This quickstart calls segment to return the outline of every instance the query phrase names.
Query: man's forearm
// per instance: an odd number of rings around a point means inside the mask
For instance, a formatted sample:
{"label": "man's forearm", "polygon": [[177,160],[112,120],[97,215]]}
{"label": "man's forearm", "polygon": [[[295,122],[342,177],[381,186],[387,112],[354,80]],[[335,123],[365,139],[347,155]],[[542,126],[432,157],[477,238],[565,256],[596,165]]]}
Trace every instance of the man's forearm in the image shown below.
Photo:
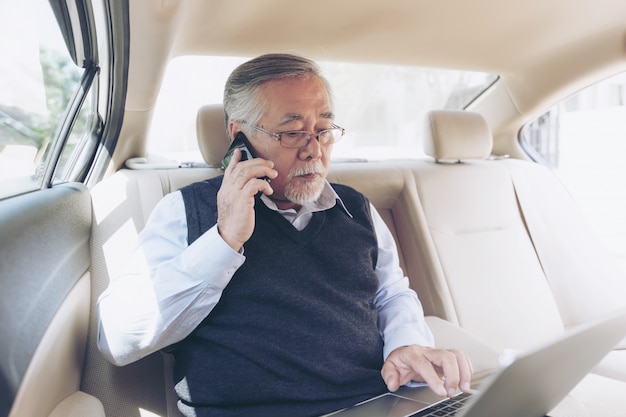
{"label": "man's forearm", "polygon": [[[100,320],[98,346],[107,359],[117,365],[125,365],[181,340],[194,330],[197,325],[206,317],[217,303],[223,290],[244,260],[243,256],[235,252],[223,242],[213,227],[192,244],[176,253],[164,253],[163,246],[168,247],[165,252],[172,251],[171,246],[163,245],[155,249],[154,239],[148,239],[134,257],[129,269],[123,274],[115,278],[98,300],[97,309]],[[154,267],[155,259],[167,259],[171,258]]]}

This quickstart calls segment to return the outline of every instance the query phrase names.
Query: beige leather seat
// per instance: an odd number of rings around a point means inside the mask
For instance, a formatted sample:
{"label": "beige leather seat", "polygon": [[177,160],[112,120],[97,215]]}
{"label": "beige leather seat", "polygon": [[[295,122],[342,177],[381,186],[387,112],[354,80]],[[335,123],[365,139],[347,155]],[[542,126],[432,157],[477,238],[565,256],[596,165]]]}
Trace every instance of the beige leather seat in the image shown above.
{"label": "beige leather seat", "polygon": [[414,285],[419,292],[430,294],[432,313],[458,324],[501,350],[507,348],[523,349],[552,338],[562,332],[563,326],[556,302],[543,272],[519,210],[514,187],[506,165],[500,161],[488,159],[493,143],[487,124],[481,116],[466,112],[431,112],[423,149],[435,160],[411,167],[420,203],[418,208],[426,239],[424,262],[430,264],[430,276],[418,278]]}
{"label": "beige leather seat", "polygon": [[[485,120],[478,114],[456,111],[436,111],[430,113],[424,145],[426,153],[434,159],[431,163],[411,166],[420,201],[419,223],[424,224],[424,261],[429,265],[428,276],[418,277],[414,284],[419,293],[429,294],[427,311],[456,323],[499,349],[523,349],[557,336],[564,328],[594,319],[610,311],[626,307],[626,278],[613,261],[602,249],[574,202],[553,173],[543,166],[534,162],[491,157],[491,134]],[[601,365],[596,372],[626,380],[626,352],[621,344],[607,359],[610,366]],[[591,253],[595,256],[580,256]]]}

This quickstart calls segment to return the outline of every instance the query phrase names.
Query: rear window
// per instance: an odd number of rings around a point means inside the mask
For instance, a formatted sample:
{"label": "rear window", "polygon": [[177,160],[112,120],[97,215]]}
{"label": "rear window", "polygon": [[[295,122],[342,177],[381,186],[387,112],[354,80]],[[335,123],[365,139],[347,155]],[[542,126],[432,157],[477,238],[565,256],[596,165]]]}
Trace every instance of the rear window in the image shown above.
{"label": "rear window", "polygon": [[[493,74],[425,68],[321,62],[322,72],[331,83],[335,100],[336,123],[346,129],[346,136],[334,146],[333,155],[335,159],[358,159],[375,160],[397,158],[418,158],[423,156],[421,141],[424,115],[430,109],[463,109],[491,85],[498,78]],[[201,160],[196,142],[195,125],[196,112],[202,105],[222,102],[223,88],[230,71],[249,58],[215,57],[180,57],[172,60],[166,72],[155,110],[148,143],[149,153],[180,162]]]}
{"label": "rear window", "polygon": [[605,245],[615,256],[624,271],[626,271],[626,169],[623,159],[626,148],[626,71],[590,86],[557,104],[524,128],[521,136],[522,144],[534,158],[549,165],[565,184]]}

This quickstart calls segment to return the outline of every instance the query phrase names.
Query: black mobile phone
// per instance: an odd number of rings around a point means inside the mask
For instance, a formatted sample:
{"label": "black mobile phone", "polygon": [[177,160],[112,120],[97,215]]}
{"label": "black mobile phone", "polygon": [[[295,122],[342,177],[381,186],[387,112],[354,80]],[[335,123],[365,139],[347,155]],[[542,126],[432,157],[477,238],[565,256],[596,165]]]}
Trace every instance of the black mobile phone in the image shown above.
{"label": "black mobile phone", "polygon": [[[252,152],[252,148],[247,138],[243,132],[238,132],[234,139],[231,143],[222,161],[222,168],[225,170],[230,163],[233,153],[236,148],[240,149],[242,154],[241,161],[253,159],[257,156]],[[270,183],[270,179],[266,176],[261,178]]]}
{"label": "black mobile phone", "polygon": [[244,133],[239,131],[231,143],[222,161],[222,168],[225,170],[230,163],[233,153],[236,148],[240,149],[242,154],[241,161],[252,159],[256,157],[253,152],[251,147]]}

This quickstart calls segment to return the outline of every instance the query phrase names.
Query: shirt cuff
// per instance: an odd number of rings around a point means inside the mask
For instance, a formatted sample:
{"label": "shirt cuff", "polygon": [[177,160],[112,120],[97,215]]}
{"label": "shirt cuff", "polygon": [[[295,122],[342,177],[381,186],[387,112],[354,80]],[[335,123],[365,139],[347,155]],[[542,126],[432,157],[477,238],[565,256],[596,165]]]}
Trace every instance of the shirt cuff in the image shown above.
{"label": "shirt cuff", "polygon": [[398,328],[392,333],[385,336],[383,351],[383,357],[385,361],[390,353],[394,351],[395,349],[406,346],[414,345],[434,347],[434,337],[425,322],[422,326],[413,326],[409,325]]}
{"label": "shirt cuff", "polygon": [[[216,273],[214,278],[220,277],[224,288],[238,269],[245,262],[245,256],[241,253],[234,250],[226,243],[218,233],[217,226],[213,226],[190,245],[184,253],[186,266],[196,274],[202,274],[206,275],[208,271],[221,271],[221,273]],[[220,285],[214,280],[212,285]]]}

